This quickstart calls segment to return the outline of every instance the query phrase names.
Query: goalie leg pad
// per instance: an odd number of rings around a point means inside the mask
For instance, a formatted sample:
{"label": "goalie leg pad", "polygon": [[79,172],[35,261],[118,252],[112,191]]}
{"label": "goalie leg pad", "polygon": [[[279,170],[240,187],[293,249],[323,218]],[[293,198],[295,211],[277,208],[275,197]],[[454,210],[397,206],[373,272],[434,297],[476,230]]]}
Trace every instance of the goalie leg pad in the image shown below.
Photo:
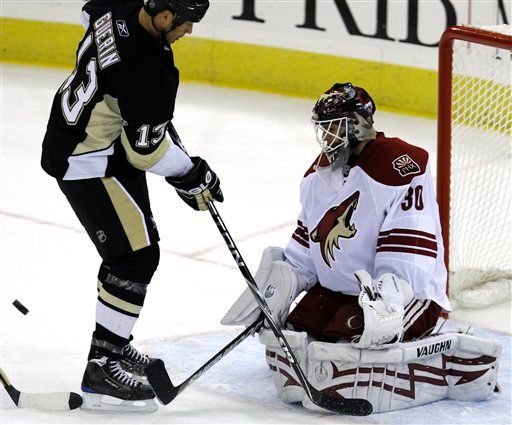
{"label": "goalie leg pad", "polygon": [[[333,344],[320,342],[309,343],[307,377],[313,386],[331,396],[338,394],[348,398],[365,398],[371,402],[375,412],[393,411],[426,404],[446,398],[467,401],[482,401],[491,397],[497,384],[498,366],[501,346],[499,342],[456,333],[447,333],[412,342],[400,343],[395,347],[381,350],[359,349],[353,347],[348,343]],[[313,410],[320,409],[306,398],[302,401],[305,408]]]}
{"label": "goalie leg pad", "polygon": [[[272,331],[264,329],[259,333],[259,341],[266,346],[265,354],[267,363],[271,371],[274,385],[279,396],[287,403],[301,402],[307,397],[296,374]],[[308,341],[308,335],[304,332],[296,332],[287,330],[283,330],[283,334],[297,357],[301,366],[306,374]]]}
{"label": "goalie leg pad", "polygon": [[447,377],[449,384],[449,398],[456,400],[467,401],[480,401],[485,400],[491,397],[498,386],[497,382],[499,362],[499,357],[501,353],[501,344],[496,341],[491,341],[469,335],[459,334],[459,338],[458,347],[454,355],[448,360],[451,364],[450,368],[451,374]]}

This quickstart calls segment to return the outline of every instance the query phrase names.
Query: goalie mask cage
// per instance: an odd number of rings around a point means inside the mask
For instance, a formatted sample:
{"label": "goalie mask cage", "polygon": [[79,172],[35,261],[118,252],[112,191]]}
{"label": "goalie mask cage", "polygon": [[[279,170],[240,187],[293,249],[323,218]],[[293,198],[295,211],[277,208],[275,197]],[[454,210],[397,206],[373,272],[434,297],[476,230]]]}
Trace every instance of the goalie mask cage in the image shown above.
{"label": "goalie mask cage", "polygon": [[447,29],[441,39],[439,49],[438,139],[437,192],[445,250],[445,260],[449,272],[448,279],[449,297],[459,305],[470,307],[480,307],[509,299],[512,286],[512,210],[511,206],[512,178],[512,108],[511,69],[512,33],[510,24],[488,27],[479,27],[458,26]]}

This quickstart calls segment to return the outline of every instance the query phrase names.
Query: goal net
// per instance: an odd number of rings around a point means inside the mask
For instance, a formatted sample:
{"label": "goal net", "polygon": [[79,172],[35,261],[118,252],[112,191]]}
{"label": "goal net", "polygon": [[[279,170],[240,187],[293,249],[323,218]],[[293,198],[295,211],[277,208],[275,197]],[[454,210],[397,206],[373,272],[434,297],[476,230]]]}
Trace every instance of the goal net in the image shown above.
{"label": "goal net", "polygon": [[512,115],[511,61],[512,45],[512,32],[510,24],[490,27],[452,27],[445,32],[441,40],[439,52],[439,90],[437,195],[439,203],[445,248],[446,262],[449,272],[449,297],[459,305],[470,307],[480,307],[510,299],[512,286]]}

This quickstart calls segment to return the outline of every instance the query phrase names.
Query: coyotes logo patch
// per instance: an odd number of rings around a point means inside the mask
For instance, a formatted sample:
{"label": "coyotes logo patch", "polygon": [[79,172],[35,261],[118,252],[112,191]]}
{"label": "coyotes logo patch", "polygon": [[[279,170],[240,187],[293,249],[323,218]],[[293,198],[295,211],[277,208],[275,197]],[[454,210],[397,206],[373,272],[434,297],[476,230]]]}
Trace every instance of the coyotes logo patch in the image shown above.
{"label": "coyotes logo patch", "polygon": [[393,168],[399,172],[402,177],[404,177],[410,174],[416,174],[421,172],[419,165],[408,155],[404,154],[393,161]]}
{"label": "coyotes logo patch", "polygon": [[312,242],[320,243],[321,253],[326,264],[331,268],[330,259],[334,260],[334,248],[340,250],[339,241],[340,238],[349,239],[354,237],[358,231],[355,226],[351,221],[352,217],[357,207],[359,199],[360,191],[356,192],[336,206],[329,209],[324,215],[317,225],[310,234],[310,238]]}

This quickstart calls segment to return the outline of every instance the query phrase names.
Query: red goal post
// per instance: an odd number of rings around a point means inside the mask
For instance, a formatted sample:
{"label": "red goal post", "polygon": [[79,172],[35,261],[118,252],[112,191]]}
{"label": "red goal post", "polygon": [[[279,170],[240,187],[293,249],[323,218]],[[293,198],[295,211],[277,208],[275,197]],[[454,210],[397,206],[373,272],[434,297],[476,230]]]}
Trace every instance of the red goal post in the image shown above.
{"label": "red goal post", "polygon": [[509,24],[483,28],[460,26],[448,28],[442,36],[439,48],[437,195],[445,248],[445,261],[449,271],[449,294],[451,299],[470,307],[482,306],[498,302],[503,298],[510,297],[512,277],[511,213],[512,123],[511,55],[512,49],[512,32]]}

